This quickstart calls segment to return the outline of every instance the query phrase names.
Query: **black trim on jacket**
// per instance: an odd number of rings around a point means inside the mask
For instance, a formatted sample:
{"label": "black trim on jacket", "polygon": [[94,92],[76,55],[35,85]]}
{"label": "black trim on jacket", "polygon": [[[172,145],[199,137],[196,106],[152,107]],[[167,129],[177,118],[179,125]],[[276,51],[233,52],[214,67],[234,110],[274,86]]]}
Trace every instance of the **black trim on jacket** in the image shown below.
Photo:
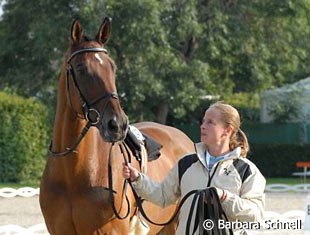
{"label": "black trim on jacket", "polygon": [[198,157],[196,153],[194,154],[188,155],[181,159],[178,164],[179,181],[180,184],[182,177],[188,168],[194,163],[198,161]]}
{"label": "black trim on jacket", "polygon": [[242,184],[252,173],[252,172],[250,168],[249,164],[242,160],[243,159],[238,158],[233,161],[233,164],[236,169],[237,170],[242,181]]}

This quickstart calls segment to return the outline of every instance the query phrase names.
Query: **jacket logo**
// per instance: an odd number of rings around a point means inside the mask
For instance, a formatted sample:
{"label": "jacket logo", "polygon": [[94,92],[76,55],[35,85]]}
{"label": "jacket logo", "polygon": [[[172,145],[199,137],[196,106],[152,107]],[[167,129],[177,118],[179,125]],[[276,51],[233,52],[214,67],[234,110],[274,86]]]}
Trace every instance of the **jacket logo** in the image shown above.
{"label": "jacket logo", "polygon": [[226,168],[222,169],[224,170],[224,174],[228,176],[231,172],[231,171]]}

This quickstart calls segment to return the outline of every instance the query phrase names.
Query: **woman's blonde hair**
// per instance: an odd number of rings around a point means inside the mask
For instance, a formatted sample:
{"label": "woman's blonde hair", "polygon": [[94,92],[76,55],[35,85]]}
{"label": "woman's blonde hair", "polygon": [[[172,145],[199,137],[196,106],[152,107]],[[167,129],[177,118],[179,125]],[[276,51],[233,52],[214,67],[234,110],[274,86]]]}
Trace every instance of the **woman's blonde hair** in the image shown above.
{"label": "woman's blonde hair", "polygon": [[249,150],[249,147],[248,140],[245,134],[240,128],[241,124],[240,120],[240,116],[237,110],[232,106],[228,104],[221,102],[217,102],[213,104],[208,108],[215,108],[220,111],[221,117],[221,121],[222,121],[228,125],[231,125],[233,128],[232,134],[230,138],[230,140],[229,147],[231,151],[237,147],[241,147],[241,155],[242,157],[246,157]]}

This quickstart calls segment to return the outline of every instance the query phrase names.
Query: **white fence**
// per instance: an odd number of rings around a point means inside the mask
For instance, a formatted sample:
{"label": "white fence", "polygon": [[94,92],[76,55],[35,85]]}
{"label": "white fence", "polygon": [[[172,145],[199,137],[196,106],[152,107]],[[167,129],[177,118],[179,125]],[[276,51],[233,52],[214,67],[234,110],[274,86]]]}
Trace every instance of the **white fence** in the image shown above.
{"label": "white fence", "polygon": [[279,184],[268,184],[270,185],[266,185],[265,191],[268,192],[303,192],[310,192],[310,184],[299,184],[295,185]]}
{"label": "white fence", "polygon": [[[5,187],[7,188],[0,188],[0,197],[9,198],[18,196],[25,197],[30,197],[39,195],[39,188],[24,187],[17,189],[11,188]],[[289,191],[296,192],[310,192],[310,184],[299,184],[295,185],[279,184],[268,184],[270,185],[266,185],[265,191],[268,192],[291,192]]]}
{"label": "white fence", "polygon": [[[47,229],[45,224],[37,224],[27,228],[17,225],[9,224],[7,225],[0,225],[0,235],[48,235]],[[278,220],[282,221],[297,220],[295,219],[301,220],[303,224],[305,220],[305,212],[301,210],[291,210],[284,213],[279,213],[272,211],[265,211],[265,220]],[[24,187],[17,189],[10,188],[0,188],[0,198],[10,198],[19,196],[20,197],[31,197],[39,195],[39,188]],[[287,185],[285,184],[272,184],[266,186],[266,192],[310,192],[310,184]],[[250,234],[265,234],[258,231],[250,231],[249,235]],[[304,234],[303,232],[299,234]]]}
{"label": "white fence", "polygon": [[0,191],[0,197],[8,198],[17,197],[15,196],[27,197],[31,197],[39,195],[39,188],[24,187],[17,189],[11,188],[5,187],[7,188],[1,188]]}
{"label": "white fence", "polygon": [[1,226],[0,224],[0,235],[40,235],[45,235],[49,234],[47,231],[45,224],[39,224],[26,228],[17,225],[13,225],[9,224],[10,225],[5,225]]}
{"label": "white fence", "polygon": [[[50,234],[47,231],[45,224],[39,224],[26,228],[16,225],[6,225],[0,226],[0,235],[46,235]],[[304,211],[298,210],[292,210],[281,214],[276,212],[270,211],[266,211],[265,214],[265,220],[285,221],[289,221],[300,220],[304,223],[305,213]],[[270,234],[274,234],[277,232],[281,232],[279,231],[252,231],[248,233],[250,234],[263,234],[267,233]],[[303,232],[299,230],[301,233],[299,234],[303,234]]]}
{"label": "white fence", "polygon": [[[41,223],[28,227],[23,227],[19,225],[12,224],[0,225],[0,235],[48,235],[47,229],[45,224]],[[28,198],[31,197],[38,196],[39,194],[39,188],[24,187],[16,189],[7,187],[3,188],[0,188],[0,199],[3,198],[24,197]],[[22,207],[21,210],[23,209]]]}

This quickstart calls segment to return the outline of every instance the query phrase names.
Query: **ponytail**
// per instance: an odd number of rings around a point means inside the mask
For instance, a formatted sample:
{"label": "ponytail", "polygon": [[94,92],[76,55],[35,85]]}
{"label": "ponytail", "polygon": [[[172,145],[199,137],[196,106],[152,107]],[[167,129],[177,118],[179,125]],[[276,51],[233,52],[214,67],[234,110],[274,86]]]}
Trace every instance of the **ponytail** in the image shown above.
{"label": "ponytail", "polygon": [[240,147],[241,149],[241,155],[242,157],[246,157],[248,152],[249,152],[249,145],[248,140],[245,133],[239,128],[237,130],[231,137],[229,145],[231,151],[232,150],[236,148],[236,147]]}

